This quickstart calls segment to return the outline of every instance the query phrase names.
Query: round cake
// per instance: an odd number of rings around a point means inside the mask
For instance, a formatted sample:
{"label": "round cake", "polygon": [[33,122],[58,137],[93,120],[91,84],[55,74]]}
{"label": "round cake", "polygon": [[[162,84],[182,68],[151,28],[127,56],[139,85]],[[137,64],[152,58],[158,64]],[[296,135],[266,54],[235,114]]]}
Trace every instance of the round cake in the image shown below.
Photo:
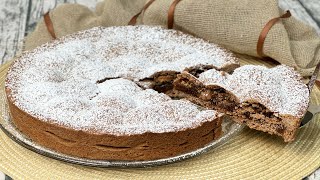
{"label": "round cake", "polygon": [[76,33],[43,45],[22,55],[13,63],[8,72],[5,87],[11,116],[14,123],[21,132],[37,143],[59,152],[74,156],[92,159],[125,160],[147,160],[163,158],[176,155],[199,148],[219,137],[221,133],[221,122],[224,115],[214,110],[205,109],[183,99],[171,99],[170,94],[173,88],[173,82],[180,72],[201,73],[208,69],[222,70],[231,73],[239,64],[236,58],[229,52],[215,45],[194,37],[172,30],[166,30],[159,27],[139,26],[108,27],[106,28],[98,27]]}

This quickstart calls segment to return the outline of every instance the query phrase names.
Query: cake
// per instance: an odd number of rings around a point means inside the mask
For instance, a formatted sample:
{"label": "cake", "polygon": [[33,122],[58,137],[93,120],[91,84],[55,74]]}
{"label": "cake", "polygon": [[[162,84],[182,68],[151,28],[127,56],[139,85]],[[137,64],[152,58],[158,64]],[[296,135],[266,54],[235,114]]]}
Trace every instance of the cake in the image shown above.
{"label": "cake", "polygon": [[48,43],[22,55],[14,61],[8,72],[5,84],[5,88],[10,112],[13,122],[20,131],[35,142],[58,152],[78,157],[93,159],[120,160],[147,160],[158,159],[177,155],[197,149],[218,138],[221,134],[221,124],[224,114],[217,111],[204,108],[184,99],[177,99],[170,96],[173,91],[173,82],[181,72],[199,73],[213,69],[230,73],[240,65],[237,59],[229,52],[215,45],[194,37],[172,30],[166,30],[159,27],[139,26],[107,27],[98,27],[76,33]]}
{"label": "cake", "polygon": [[285,65],[280,65],[270,69],[263,66],[250,65],[246,65],[238,68],[231,74],[213,69],[197,74],[192,74],[188,72],[182,72],[174,82],[174,96],[181,98],[185,98],[197,104],[210,109],[214,109],[227,114],[232,117],[234,121],[245,124],[250,128],[270,133],[283,137],[285,142],[289,142],[294,140],[298,128],[303,117],[307,110],[309,102],[309,91],[307,86],[302,82],[301,77],[294,69]]}
{"label": "cake", "polygon": [[240,67],[237,58],[230,52],[216,45],[177,31],[147,26],[98,27],[76,33],[48,43],[22,55],[14,61],[8,72],[5,84],[5,88],[12,121],[20,131],[35,142],[58,152],[73,156],[91,159],[120,160],[152,160],[174,156],[200,148],[220,137],[222,133],[221,125],[224,118],[230,116],[234,121],[245,124],[251,128],[280,136],[287,142],[293,141],[302,118],[306,111],[309,101],[309,90],[301,80],[301,76],[288,66],[282,65],[271,68],[261,66],[247,65]]}

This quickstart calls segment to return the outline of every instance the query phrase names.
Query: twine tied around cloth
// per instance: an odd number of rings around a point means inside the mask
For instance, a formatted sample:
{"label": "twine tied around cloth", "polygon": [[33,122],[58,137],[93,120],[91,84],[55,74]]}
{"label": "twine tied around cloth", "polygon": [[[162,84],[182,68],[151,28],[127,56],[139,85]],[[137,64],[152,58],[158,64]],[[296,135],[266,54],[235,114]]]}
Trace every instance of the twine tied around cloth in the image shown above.
{"label": "twine tied around cloth", "polygon": [[[268,22],[264,27],[261,32],[258,39],[257,46],[257,53],[260,57],[264,57],[263,48],[266,37],[271,28],[277,23],[280,19],[287,18],[291,17],[291,14],[289,10],[287,10],[286,13],[278,17],[272,19],[268,21]],[[307,85],[310,93],[311,93],[313,88],[314,84],[316,84],[320,87],[320,83],[317,79],[320,69],[320,62],[319,62],[316,67]]]}
{"label": "twine tied around cloth", "polygon": [[[168,16],[167,27],[168,29],[172,29],[173,28],[174,20],[174,14],[176,6],[181,0],[174,0],[170,6],[168,12]],[[135,25],[138,17],[139,17],[141,13],[147,9],[155,0],[150,0],[137,14],[132,17],[128,24],[129,25]]]}
{"label": "twine tied around cloth", "polygon": [[52,21],[49,14],[50,11],[48,11],[48,12],[44,14],[44,21],[48,31],[52,37],[54,39],[58,38],[56,37]]}
{"label": "twine tied around cloth", "polygon": [[135,25],[138,17],[139,17],[141,13],[147,9],[155,0],[151,0],[146,4],[145,4],[141,10],[135,15],[132,17],[128,24],[129,25]]}
{"label": "twine tied around cloth", "polygon": [[266,37],[271,28],[281,19],[283,18],[287,18],[291,17],[291,14],[289,10],[284,14],[279,17],[274,18],[268,21],[268,22],[264,27],[261,32],[258,39],[257,46],[257,53],[260,57],[264,57],[263,48]]}
{"label": "twine tied around cloth", "polygon": [[[274,18],[268,21],[262,30],[259,36],[257,44],[257,53],[260,57],[264,57],[263,49],[264,43],[268,33],[273,26],[281,19],[283,18],[287,18],[291,17],[291,14],[289,10],[284,14],[279,17]],[[174,14],[177,4],[182,0],[174,0],[171,4],[168,10],[167,28],[170,29],[172,29],[174,24]],[[147,10],[147,8],[156,0],[150,0],[137,14],[132,17],[128,24],[129,25],[135,25],[137,20],[137,19],[143,11]]]}
{"label": "twine tied around cloth", "polygon": [[167,24],[168,23],[167,25],[168,29],[172,29],[173,28],[174,20],[174,14],[176,6],[181,0],[175,0],[170,6],[168,12],[168,20]]}

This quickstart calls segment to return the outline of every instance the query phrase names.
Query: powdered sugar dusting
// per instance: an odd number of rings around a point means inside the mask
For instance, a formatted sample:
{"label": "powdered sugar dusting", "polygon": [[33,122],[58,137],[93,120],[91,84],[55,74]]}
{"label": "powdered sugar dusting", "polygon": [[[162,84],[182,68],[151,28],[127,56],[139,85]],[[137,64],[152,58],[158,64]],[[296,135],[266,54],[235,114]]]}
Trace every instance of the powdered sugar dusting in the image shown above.
{"label": "powdered sugar dusting", "polygon": [[180,72],[187,68],[199,65],[212,65],[218,69],[239,63],[237,59],[223,49],[199,39],[171,30],[165,30],[159,27],[135,26],[124,26],[126,27],[95,28],[77,33],[46,44],[30,52],[25,53],[12,65],[7,76],[6,87],[11,90],[11,97],[17,107],[44,121],[48,121],[79,130],[91,130],[95,132],[118,134],[131,134],[149,132],[169,132],[194,127],[204,122],[212,120],[220,114],[215,111],[209,110],[202,111],[190,102],[179,100],[171,100],[167,95],[158,93],[150,89],[144,90],[132,82],[151,77],[158,72],[165,71],[173,71]]}
{"label": "powdered sugar dusting", "polygon": [[[34,101],[28,101],[28,103],[18,104],[25,101],[16,101],[17,104],[26,108],[27,112],[45,121],[48,121],[69,127],[78,130],[91,130],[97,133],[109,133],[119,135],[139,134],[147,132],[158,132],[156,133],[169,132],[196,127],[207,121],[211,121],[221,115],[215,111],[211,110],[200,111],[197,106],[187,101],[179,100],[173,100],[165,94],[159,93],[151,89],[143,90],[130,80],[120,78],[109,80],[96,86],[90,86],[90,93],[87,92],[86,83],[81,83],[78,87],[66,86],[62,83],[53,85],[51,84],[42,84],[44,85],[33,84],[23,89],[25,91],[14,97],[15,99],[28,100],[32,97]],[[96,92],[96,96],[90,96]],[[34,86],[38,87],[35,90]],[[80,87],[84,85],[85,88]]]}
{"label": "powdered sugar dusting", "polygon": [[270,69],[263,66],[245,65],[235,70],[231,75],[226,73],[222,74],[222,73],[213,69],[200,74],[199,79],[201,81],[206,85],[218,85],[235,94],[239,98],[240,102],[253,101],[260,103],[267,107],[268,109],[281,115],[290,115],[301,118],[307,110],[309,101],[309,91],[306,85],[301,80],[301,76],[290,67],[284,65],[280,65]]}

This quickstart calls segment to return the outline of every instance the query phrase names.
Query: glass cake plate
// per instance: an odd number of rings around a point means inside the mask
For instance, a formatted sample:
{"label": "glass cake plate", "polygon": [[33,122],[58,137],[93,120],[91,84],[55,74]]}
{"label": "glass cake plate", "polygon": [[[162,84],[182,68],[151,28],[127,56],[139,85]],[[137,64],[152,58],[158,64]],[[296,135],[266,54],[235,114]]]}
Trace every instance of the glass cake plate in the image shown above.
{"label": "glass cake plate", "polygon": [[194,157],[209,151],[218,147],[224,144],[230,139],[236,135],[242,130],[244,126],[227,119],[222,123],[223,131],[223,135],[218,139],[211,142],[203,147],[190,152],[171,157],[161,159],[144,161],[131,161],[109,160],[93,160],[84,158],[80,158],[60,153],[52,150],[48,148],[42,146],[34,142],[18,130],[11,120],[8,110],[7,105],[5,94],[3,91],[0,95],[1,114],[0,123],[0,127],[6,135],[16,142],[20,145],[39,154],[52,158],[70,163],[88,166],[99,167],[146,167],[162,165],[168,164],[180,161]]}

